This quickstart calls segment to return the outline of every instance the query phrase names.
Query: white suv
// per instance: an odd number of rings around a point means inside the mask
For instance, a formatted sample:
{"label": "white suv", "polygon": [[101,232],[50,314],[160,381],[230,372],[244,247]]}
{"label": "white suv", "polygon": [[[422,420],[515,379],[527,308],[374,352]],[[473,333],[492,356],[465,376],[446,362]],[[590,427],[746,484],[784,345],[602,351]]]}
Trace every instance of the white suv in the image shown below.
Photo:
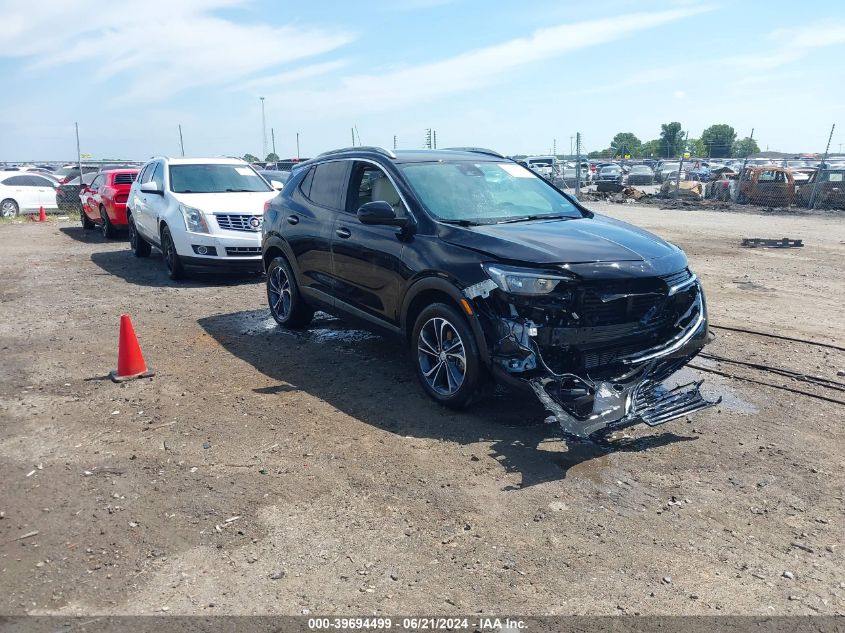
{"label": "white suv", "polygon": [[146,163],[131,187],[127,204],[127,218],[131,248],[137,257],[147,257],[153,244],[162,251],[171,279],[180,279],[186,267],[217,268],[262,271],[261,230],[265,205],[283,185],[274,181],[270,184],[242,160],[223,158],[200,159],[158,157]]}

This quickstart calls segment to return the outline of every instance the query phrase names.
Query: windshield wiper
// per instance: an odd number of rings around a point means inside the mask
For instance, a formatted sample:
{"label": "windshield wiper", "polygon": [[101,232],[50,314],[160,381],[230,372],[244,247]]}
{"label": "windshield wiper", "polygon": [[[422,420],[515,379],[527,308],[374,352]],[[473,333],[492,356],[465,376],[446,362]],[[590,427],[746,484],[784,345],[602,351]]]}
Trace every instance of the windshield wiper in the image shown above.
{"label": "windshield wiper", "polygon": [[472,226],[476,226],[482,224],[475,221],[464,219],[449,219],[447,220],[439,220],[442,222],[448,224],[456,225],[465,227]]}
{"label": "windshield wiper", "polygon": [[523,216],[501,220],[496,222],[498,224],[514,223],[519,222],[550,219],[572,219],[571,216],[561,215],[544,214],[542,215],[533,215]]}
{"label": "windshield wiper", "polygon": [[224,191],[229,192],[257,192],[256,190],[246,189],[238,189],[228,188]]}

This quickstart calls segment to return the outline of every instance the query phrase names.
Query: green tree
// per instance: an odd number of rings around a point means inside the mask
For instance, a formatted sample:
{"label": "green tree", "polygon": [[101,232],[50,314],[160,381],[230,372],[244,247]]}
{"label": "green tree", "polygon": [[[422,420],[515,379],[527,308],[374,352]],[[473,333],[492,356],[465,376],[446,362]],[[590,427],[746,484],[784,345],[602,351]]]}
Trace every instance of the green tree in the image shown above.
{"label": "green tree", "polygon": [[610,146],[614,154],[623,157],[627,154],[638,157],[642,142],[631,132],[620,132],[614,136]]}
{"label": "green tree", "polygon": [[272,152],[266,156],[265,161],[266,162],[277,162],[281,159],[279,157],[276,153]]}
{"label": "green tree", "polygon": [[661,141],[660,153],[661,157],[668,158],[677,156],[680,152],[683,142],[683,136],[682,127],[680,122],[672,122],[661,125],[660,141]]}
{"label": "green tree", "polygon": [[713,124],[702,132],[701,140],[707,148],[711,157],[724,157],[731,156],[733,145],[736,140],[737,134],[732,126],[725,124]]}
{"label": "green tree", "polygon": [[692,157],[703,157],[707,155],[707,149],[702,139],[688,139],[686,143],[686,151],[689,152]]}
{"label": "green tree", "polygon": [[258,162],[259,158],[249,153],[247,153],[241,158],[246,162],[251,163]]}
{"label": "green tree", "polygon": [[[642,144],[640,148],[640,156],[646,158],[657,157],[661,157],[661,145],[662,141],[659,139],[654,139]],[[665,151],[663,155],[665,156]]]}
{"label": "green tree", "polygon": [[749,137],[746,137],[735,142],[732,149],[732,156],[742,158],[760,152],[760,148],[755,140]]}

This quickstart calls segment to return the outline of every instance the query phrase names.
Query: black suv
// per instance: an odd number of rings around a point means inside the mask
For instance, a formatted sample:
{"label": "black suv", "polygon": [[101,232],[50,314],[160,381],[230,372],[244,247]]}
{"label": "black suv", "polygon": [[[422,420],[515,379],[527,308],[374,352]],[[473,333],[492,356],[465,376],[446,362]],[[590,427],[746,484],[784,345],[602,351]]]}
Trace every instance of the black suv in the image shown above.
{"label": "black suv", "polygon": [[447,406],[462,407],[470,403],[490,378],[534,392],[567,434],[585,438],[640,422],[656,425],[714,404],[702,398],[698,382],[667,389],[660,384],[697,354],[709,337],[703,291],[682,250],[643,230],[591,212],[533,172],[491,150],[472,149],[393,151],[366,146],[327,152],[296,167],[282,192],[267,205],[263,227],[263,256],[267,277],[267,295],[273,317],[285,328],[306,328],[318,308],[383,332],[401,335],[409,344],[421,384],[430,397]]}

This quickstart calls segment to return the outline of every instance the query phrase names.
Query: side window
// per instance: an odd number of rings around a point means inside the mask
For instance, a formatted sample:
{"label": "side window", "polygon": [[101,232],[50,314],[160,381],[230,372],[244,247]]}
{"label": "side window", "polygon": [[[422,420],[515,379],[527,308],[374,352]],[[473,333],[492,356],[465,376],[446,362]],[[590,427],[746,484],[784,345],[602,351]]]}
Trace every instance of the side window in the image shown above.
{"label": "side window", "polygon": [[157,163],[149,163],[143,169],[139,176],[139,182],[143,184],[150,181],[152,177],[155,167]]}
{"label": "side window", "polygon": [[300,185],[300,191],[305,197],[310,199],[309,196],[314,174],[315,168],[311,168],[303,179]]}
{"label": "side window", "polygon": [[102,175],[96,177],[93,181],[90,186],[90,189],[97,191],[103,182],[104,178]]}
{"label": "side window", "polygon": [[348,163],[347,161],[336,161],[320,164],[315,166],[308,198],[314,203],[323,207],[337,209],[342,208],[341,200]]}
{"label": "side window", "polygon": [[352,178],[350,182],[349,197],[347,211],[354,214],[362,205],[375,201],[386,201],[393,207],[397,217],[407,217],[407,211],[396,188],[382,169],[369,163],[358,162],[354,163]]}
{"label": "side window", "polygon": [[22,176],[14,176],[5,180],[3,184],[10,186],[29,186],[31,185],[29,177],[20,175]]}
{"label": "side window", "polygon": [[41,177],[37,176],[30,176],[30,177],[35,185],[41,187],[54,187],[53,182],[46,178]]}
{"label": "side window", "polygon": [[156,183],[159,187],[163,189],[164,185],[163,163],[157,163],[150,179],[152,181]]}

